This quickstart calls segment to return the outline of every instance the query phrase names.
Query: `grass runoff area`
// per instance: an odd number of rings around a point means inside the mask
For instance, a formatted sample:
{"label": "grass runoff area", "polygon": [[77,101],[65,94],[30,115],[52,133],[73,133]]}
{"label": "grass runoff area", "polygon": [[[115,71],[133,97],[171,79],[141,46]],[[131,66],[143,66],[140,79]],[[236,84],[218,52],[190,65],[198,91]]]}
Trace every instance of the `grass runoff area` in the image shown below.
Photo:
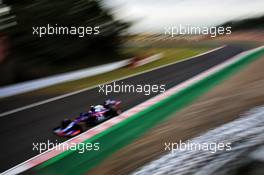
{"label": "grass runoff area", "polygon": [[90,77],[85,78],[64,83],[48,87],[30,92],[22,95],[35,95],[39,94],[46,95],[57,95],[66,93],[71,92],[85,88],[94,86],[117,79],[131,75],[137,73],[152,69],[156,67],[176,62],[192,56],[194,56],[207,51],[214,47],[203,46],[199,47],[189,47],[163,48],[141,47],[135,48],[135,47],[127,49],[127,52],[137,53],[133,55],[142,55],[144,56],[149,55],[149,56],[154,54],[161,53],[163,54],[162,58],[158,60],[152,62],[135,68],[127,67],[122,68],[105,73]]}

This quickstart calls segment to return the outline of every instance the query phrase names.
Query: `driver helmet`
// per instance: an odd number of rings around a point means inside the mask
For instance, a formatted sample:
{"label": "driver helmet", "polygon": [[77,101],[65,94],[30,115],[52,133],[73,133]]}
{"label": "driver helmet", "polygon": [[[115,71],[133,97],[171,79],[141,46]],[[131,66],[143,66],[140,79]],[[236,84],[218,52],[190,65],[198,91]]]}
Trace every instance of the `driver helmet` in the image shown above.
{"label": "driver helmet", "polygon": [[95,112],[95,107],[93,106],[91,106],[90,109],[91,112]]}
{"label": "driver helmet", "polygon": [[106,108],[109,107],[109,105],[110,105],[112,101],[109,99],[103,102],[105,103],[103,104],[105,108],[106,106]]}

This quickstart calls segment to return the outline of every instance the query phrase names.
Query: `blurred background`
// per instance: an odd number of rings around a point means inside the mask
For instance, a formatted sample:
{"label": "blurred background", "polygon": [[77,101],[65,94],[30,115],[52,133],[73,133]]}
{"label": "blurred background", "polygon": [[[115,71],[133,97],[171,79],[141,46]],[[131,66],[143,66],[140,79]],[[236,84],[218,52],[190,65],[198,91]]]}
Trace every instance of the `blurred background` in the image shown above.
{"label": "blurred background", "polygon": [[[72,70],[101,64],[122,59],[119,51],[121,44],[121,40],[119,36],[128,28],[128,23],[115,19],[111,13],[110,9],[103,7],[103,3],[99,1],[88,0],[70,0],[64,1],[54,0],[41,0],[37,1],[27,0],[7,0],[1,2],[1,74],[5,73],[6,77],[1,79],[1,84],[12,83]],[[100,26],[102,35],[95,36],[93,35],[81,38],[76,35],[52,35],[41,38],[37,37],[32,34],[32,27],[41,26],[47,26],[47,24],[60,26],[75,27]]]}
{"label": "blurred background", "polygon": [[[55,0],[0,0],[0,74],[6,76],[1,76],[0,85],[2,86],[32,79],[107,63],[129,58],[137,55],[141,56],[149,55],[156,51],[152,48],[167,47],[188,47],[197,47],[201,46],[201,40],[213,40],[209,37],[199,36],[180,36],[169,41],[170,37],[164,40],[164,27],[174,25],[215,26],[221,25],[232,26],[232,32],[244,30],[263,30],[264,24],[263,10],[264,2],[261,0],[248,1],[244,0],[224,0],[220,2],[215,0],[205,0],[201,1],[187,0],[167,0],[161,1],[139,0],[126,1],[124,0],[67,0],[63,1]],[[62,26],[100,26],[100,35],[87,36],[82,38],[72,35],[51,35],[40,38],[33,35],[32,27],[37,26],[45,26],[48,24]],[[251,31],[251,39],[257,33]],[[215,47],[210,43],[203,47]],[[263,38],[255,37],[255,40],[262,40]],[[190,41],[197,41],[190,46]]]}

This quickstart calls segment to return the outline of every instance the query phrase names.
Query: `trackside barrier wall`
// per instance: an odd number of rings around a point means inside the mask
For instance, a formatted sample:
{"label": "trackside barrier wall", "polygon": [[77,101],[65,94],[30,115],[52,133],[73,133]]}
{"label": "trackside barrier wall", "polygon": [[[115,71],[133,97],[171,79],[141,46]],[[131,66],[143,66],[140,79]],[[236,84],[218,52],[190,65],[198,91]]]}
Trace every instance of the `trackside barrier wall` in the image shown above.
{"label": "trackside barrier wall", "polygon": [[261,57],[264,53],[263,47],[262,49],[243,57],[238,61],[196,83],[173,95],[136,114],[120,123],[119,123],[87,140],[82,143],[100,143],[100,151],[87,151],[82,154],[77,151],[68,150],[29,171],[38,174],[84,174],[86,173],[105,159],[118,150],[130,143],[150,129],[162,121],[169,118],[173,114],[192,102],[225,79],[241,69],[251,62]]}

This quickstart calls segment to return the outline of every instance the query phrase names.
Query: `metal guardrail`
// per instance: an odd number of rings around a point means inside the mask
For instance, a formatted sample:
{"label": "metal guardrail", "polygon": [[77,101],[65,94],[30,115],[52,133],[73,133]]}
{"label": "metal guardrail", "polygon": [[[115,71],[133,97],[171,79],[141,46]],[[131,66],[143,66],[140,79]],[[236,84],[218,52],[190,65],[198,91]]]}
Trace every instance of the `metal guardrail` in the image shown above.
{"label": "metal guardrail", "polygon": [[32,80],[12,85],[5,86],[0,88],[0,98],[8,97],[11,96],[28,92],[42,88],[62,83],[80,79],[83,78],[89,77],[107,72],[120,68],[129,64],[130,63],[130,59],[126,59],[126,60],[116,62],[88,68],[70,72],[52,76],[47,77],[34,80]]}

